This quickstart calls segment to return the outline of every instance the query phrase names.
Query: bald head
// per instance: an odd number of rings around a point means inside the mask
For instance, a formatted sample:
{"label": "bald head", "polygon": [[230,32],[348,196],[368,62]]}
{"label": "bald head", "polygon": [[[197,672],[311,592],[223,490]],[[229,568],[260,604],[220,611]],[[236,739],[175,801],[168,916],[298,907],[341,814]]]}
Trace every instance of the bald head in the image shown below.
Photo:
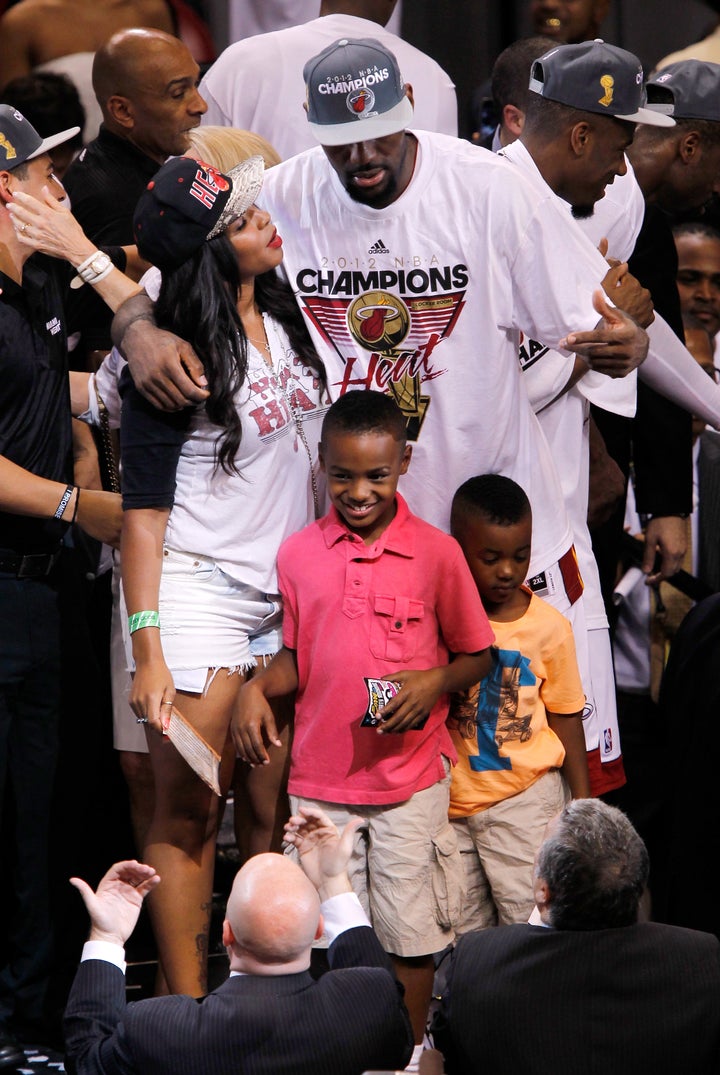
{"label": "bald head", "polygon": [[169,156],[183,154],[189,146],[188,132],[198,125],[207,107],[198,90],[200,71],[186,45],[177,38],[161,31],[145,28],[129,28],[112,35],[95,54],[92,74],[94,91],[103,114],[104,125],[113,133],[130,141],[160,164]]}
{"label": "bald head", "polygon": [[299,867],[283,855],[268,853],[254,856],[238,872],[228,899],[222,940],[229,950],[231,969],[265,975],[292,973],[309,967],[311,945],[321,931],[320,901],[316,889]]}
{"label": "bald head", "polygon": [[114,94],[131,95],[136,91],[147,71],[147,66],[155,61],[187,50],[179,39],[161,31],[147,28],[128,28],[113,34],[96,52],[93,63],[92,76],[93,88],[101,107],[105,99]]}

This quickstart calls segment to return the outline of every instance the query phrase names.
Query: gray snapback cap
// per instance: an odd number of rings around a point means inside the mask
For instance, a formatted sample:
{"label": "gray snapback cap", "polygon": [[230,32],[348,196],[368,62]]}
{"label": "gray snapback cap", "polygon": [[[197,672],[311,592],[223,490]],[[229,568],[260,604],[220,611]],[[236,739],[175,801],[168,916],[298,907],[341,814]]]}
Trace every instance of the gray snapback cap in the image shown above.
{"label": "gray snapback cap", "polygon": [[17,110],[9,105],[3,103],[0,107],[0,167],[10,170],[18,167],[26,162],[44,154],[59,145],[69,140],[79,133],[80,128],[76,126],[43,139],[28,120]]}
{"label": "gray snapback cap", "polygon": [[529,86],[530,91],[550,100],[584,111],[638,123],[668,127],[674,125],[670,116],[647,108],[642,66],[635,54],[597,39],[589,42],[560,45],[547,52],[532,64]]}
{"label": "gray snapback cap", "polygon": [[406,93],[395,55],[377,40],[372,38],[354,39],[343,38],[336,41],[306,63],[303,73],[305,83],[308,119],[312,133],[321,144],[333,146],[379,138],[405,130],[412,123],[413,107]]}
{"label": "gray snapback cap", "polygon": [[699,60],[689,59],[668,65],[651,78],[646,83],[648,108],[677,119],[699,119],[720,122],[720,65]]}

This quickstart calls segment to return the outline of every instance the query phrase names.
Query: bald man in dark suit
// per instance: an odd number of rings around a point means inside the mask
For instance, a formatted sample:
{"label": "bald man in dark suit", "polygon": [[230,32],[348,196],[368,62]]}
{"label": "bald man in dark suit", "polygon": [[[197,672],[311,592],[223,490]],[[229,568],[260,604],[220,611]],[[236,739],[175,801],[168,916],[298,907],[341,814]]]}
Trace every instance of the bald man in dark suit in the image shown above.
{"label": "bald man in dark suit", "polygon": [[[299,849],[303,870],[281,854],[261,854],[250,859],[237,874],[228,902],[222,937],[230,959],[230,979],[206,997],[170,996],[126,1004],[123,948],[135,925],[144,898],[160,880],[153,868],[136,862],[117,863],[103,878],[96,893],[82,880],[71,879],[82,895],[91,918],[91,931],[66,1009],[67,1067],[80,1075],[188,1075],[200,1072],[210,1075],[359,1075],[369,1069],[403,1069],[412,1052],[412,1032],[392,968],[350,887],[345,870],[358,822],[351,822],[340,839],[333,824],[317,809],[305,809],[289,822],[285,837]],[[316,980],[309,973],[311,945],[324,932],[330,941],[329,969]]]}

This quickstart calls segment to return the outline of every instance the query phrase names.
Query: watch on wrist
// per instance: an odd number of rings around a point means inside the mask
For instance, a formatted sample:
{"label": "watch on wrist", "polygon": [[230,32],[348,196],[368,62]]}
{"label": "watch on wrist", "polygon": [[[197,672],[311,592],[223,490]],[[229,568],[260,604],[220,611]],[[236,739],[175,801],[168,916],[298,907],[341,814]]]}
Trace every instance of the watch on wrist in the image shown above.
{"label": "watch on wrist", "polygon": [[76,270],[77,274],[72,280],[70,286],[74,288],[78,288],[84,284],[92,284],[109,273],[113,267],[113,263],[108,254],[103,251],[98,250],[88,259],[81,264]]}
{"label": "watch on wrist", "polygon": [[90,272],[94,276],[100,275],[111,263],[111,259],[106,253],[99,251],[93,258],[86,272]]}

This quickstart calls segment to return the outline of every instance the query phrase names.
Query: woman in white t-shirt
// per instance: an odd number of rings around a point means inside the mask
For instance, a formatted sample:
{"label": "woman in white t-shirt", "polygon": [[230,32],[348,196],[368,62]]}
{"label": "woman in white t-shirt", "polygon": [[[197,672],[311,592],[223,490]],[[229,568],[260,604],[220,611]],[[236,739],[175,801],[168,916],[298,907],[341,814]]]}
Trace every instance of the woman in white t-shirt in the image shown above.
{"label": "woman in white t-shirt", "polygon": [[282,242],[268,215],[253,204],[262,184],[263,160],[255,156],[225,174],[191,158],[175,158],[162,167],[139,201],[133,225],[140,254],[162,271],[162,282],[155,308],[156,323],[190,341],[203,362],[209,390],[205,404],[178,412],[158,412],[135,388],[127,370],[120,381],[123,400],[121,431],[123,501],[122,574],[134,671],[130,702],[138,720],[146,725],[155,782],[155,810],[143,854],[164,880],[148,901],[159,955],[169,990],[201,996],[207,989],[207,949],[220,798],[194,771],[175,746],[175,730],[183,717],[222,760],[215,774],[219,792],[227,791],[235,758],[227,733],[237,688],[261,658],[280,647],[281,610],[275,570],[276,553],[283,539],[312,520],[319,510],[314,464],[324,406],[323,372],[290,289],[275,272],[282,259]]}

